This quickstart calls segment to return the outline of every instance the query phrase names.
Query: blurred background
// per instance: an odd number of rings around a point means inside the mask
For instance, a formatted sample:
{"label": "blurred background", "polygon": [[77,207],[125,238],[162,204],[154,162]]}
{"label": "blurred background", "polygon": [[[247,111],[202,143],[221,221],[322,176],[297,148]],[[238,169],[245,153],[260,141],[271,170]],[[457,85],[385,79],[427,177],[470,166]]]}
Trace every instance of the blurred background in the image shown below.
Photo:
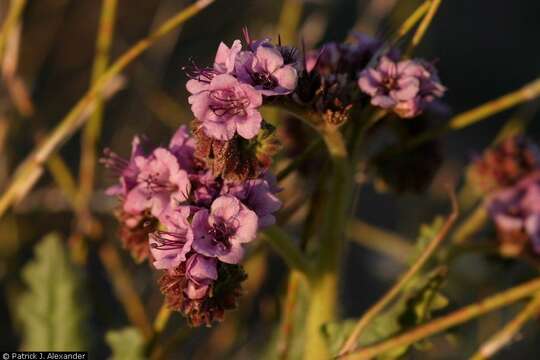
{"label": "blurred background", "polygon": [[[182,69],[192,59],[201,64],[211,63],[219,41],[230,43],[241,36],[242,27],[247,25],[253,38],[281,35],[283,42],[312,49],[327,41],[344,41],[353,30],[379,36],[401,23],[421,2],[415,0],[295,0],[275,1],[217,0],[213,5],[160,41],[128,67],[106,103],[98,149],[108,147],[121,154],[127,154],[133,134],[145,134],[157,143],[166,143],[176,126],[191,120],[185,87],[186,77]],[[162,297],[155,283],[156,275],[146,264],[136,264],[121,248],[112,211],[115,204],[102,193],[115,180],[99,165],[97,169],[95,188],[90,204],[95,218],[90,224],[92,236],[81,249],[77,234],[81,225],[75,219],[68,193],[57,185],[66,169],[78,175],[81,143],[80,135],[76,134],[62,148],[58,156],[65,162],[56,166],[56,180],[48,170],[32,192],[0,221],[0,351],[20,348],[21,328],[15,316],[18,296],[24,288],[20,271],[33,255],[33,246],[50,231],[60,233],[75,254],[84,254],[84,306],[88,307],[91,358],[106,358],[111,352],[104,340],[106,331],[127,326],[135,318],[144,328],[161,307]],[[21,17],[21,24],[8,40],[0,80],[0,188],[4,189],[14,170],[44,134],[56,125],[89,87],[95,53],[95,45],[102,0],[29,0]],[[520,87],[540,75],[540,49],[538,45],[540,2],[533,0],[501,0],[449,1],[443,2],[417,54],[429,60],[435,60],[443,83],[449,89],[445,98],[453,113],[458,113]],[[189,329],[181,317],[175,314],[164,331],[170,338],[165,358],[208,359],[257,359],[279,323],[287,281],[286,266],[262,244],[254,248],[246,263],[249,276],[239,310],[228,315],[225,322],[211,329]],[[415,239],[419,226],[448,211],[448,201],[441,184],[449,181],[457,183],[470,156],[490,143],[505,121],[516,113],[511,110],[444,138],[444,161],[433,184],[425,194],[397,196],[378,192],[370,186],[364,187],[360,195],[356,216],[361,220],[400,234],[406,239]],[[349,247],[341,296],[344,317],[357,317],[378,298],[404,267],[399,261],[352,243]],[[473,256],[459,263],[448,293],[453,308],[468,303],[530,276],[532,270],[525,266]],[[187,0],[119,0],[111,54],[113,60],[171,16],[189,4]],[[509,310],[460,328],[452,338],[442,337],[435,339],[432,351],[410,354],[409,358],[463,359],[513,313]],[[531,335],[499,354],[497,358],[540,359],[538,336]],[[536,103],[517,110],[533,119],[529,134],[538,141]],[[0,24],[4,21],[10,1],[0,0]],[[140,303],[128,305],[131,291],[138,296]],[[529,331],[539,331],[537,324],[531,324]],[[293,188],[286,196],[295,196]],[[141,304],[145,313],[138,314]]]}

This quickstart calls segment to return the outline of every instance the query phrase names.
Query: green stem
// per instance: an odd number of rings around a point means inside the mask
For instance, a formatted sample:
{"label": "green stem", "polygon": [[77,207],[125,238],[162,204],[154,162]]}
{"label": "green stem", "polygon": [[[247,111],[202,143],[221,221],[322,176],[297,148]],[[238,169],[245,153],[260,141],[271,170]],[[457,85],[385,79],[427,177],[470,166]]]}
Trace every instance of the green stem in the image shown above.
{"label": "green stem", "polygon": [[311,272],[310,265],[305,256],[294,243],[288,234],[277,226],[272,226],[264,230],[264,235],[265,239],[271,246],[284,260],[290,268],[298,271],[305,275],[309,275]]}
{"label": "green stem", "polygon": [[364,314],[357,323],[353,331],[342,347],[339,355],[342,356],[347,354],[354,350],[362,332],[366,329],[374,318],[389,304],[398,296],[401,291],[409,282],[423,267],[435,252],[448,233],[458,217],[458,208],[456,199],[453,192],[451,196],[452,204],[452,212],[448,217],[444,225],[441,229],[425,248],[408,270],[402,276],[389,290],[389,291],[367,311]]}
{"label": "green stem", "polygon": [[540,277],[536,279],[489,297],[479,302],[464,307],[451,313],[429,322],[418,326],[409,331],[367,347],[347,356],[347,359],[371,359],[392,349],[409,345],[463,323],[500,308],[514,303],[524,298],[529,297],[540,290]]}
{"label": "green stem", "polygon": [[352,184],[350,175],[347,166],[345,146],[340,131],[331,129],[322,133],[325,142],[333,160],[334,169],[328,201],[325,205],[327,210],[326,221],[323,231],[316,268],[310,282],[311,292],[306,327],[306,340],[304,354],[304,359],[314,360],[321,359],[330,359],[330,353],[321,332],[323,325],[336,319],[337,311],[338,278],[341,262],[344,240],[344,231]]}
{"label": "green stem", "polygon": [[215,0],[199,0],[169,19],[154,32],[138,42],[115,61],[100,77],[46,138],[43,142],[38,145],[16,170],[13,178],[0,198],[0,218],[10,206],[24,198],[42,175],[44,162],[68,139],[81,127],[88,118],[84,113],[95,103],[96,99],[103,89],[110,85],[115,76],[121,73],[125,68],[158,40],[197,14]]}

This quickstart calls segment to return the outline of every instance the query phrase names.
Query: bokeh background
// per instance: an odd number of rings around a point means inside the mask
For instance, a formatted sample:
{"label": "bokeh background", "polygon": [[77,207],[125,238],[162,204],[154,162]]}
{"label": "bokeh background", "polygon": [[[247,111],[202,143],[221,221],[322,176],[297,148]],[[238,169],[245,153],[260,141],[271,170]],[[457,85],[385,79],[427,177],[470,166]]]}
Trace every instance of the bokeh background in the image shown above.
{"label": "bokeh background", "polygon": [[[181,69],[193,59],[202,64],[211,62],[220,40],[229,43],[241,36],[242,26],[248,26],[253,37],[279,36],[298,46],[302,39],[309,50],[325,42],[345,40],[351,31],[363,31],[371,35],[381,35],[404,20],[418,4],[417,0],[328,0],[284,1],[217,0],[212,6],[158,43],[131,65],[123,75],[124,86],[106,102],[100,148],[109,147],[122,154],[128,154],[130,141],[134,134],[144,134],[158,142],[165,143],[175,127],[191,120],[185,88],[186,77]],[[88,88],[95,51],[96,32],[102,2],[97,0],[29,0],[22,16],[18,52],[6,58],[0,80],[0,188],[4,188],[15,168],[41,137],[59,121]],[[540,2],[533,0],[487,0],[467,1],[449,0],[443,2],[418,52],[423,57],[436,61],[442,81],[449,88],[445,100],[455,114],[513,90],[537,77],[540,72],[540,49],[537,45],[540,32]],[[246,265],[250,276],[240,310],[229,315],[224,323],[211,329],[189,329],[180,316],[173,316],[165,332],[175,337],[167,358],[206,359],[254,359],[271,337],[280,315],[287,276],[285,266],[263,244],[255,248]],[[110,212],[114,205],[102,192],[114,180],[99,166],[91,205],[98,219],[95,238],[86,244],[85,297],[91,316],[92,358],[106,358],[110,351],[103,339],[106,330],[128,326],[130,319],[117,295],[123,286],[112,280],[111,273],[128,275],[150,318],[156,314],[162,300],[154,280],[156,276],[146,264],[137,265],[120,249],[115,221]],[[56,230],[69,243],[77,226],[70,203],[51,175],[47,172],[27,198],[0,220],[0,351],[19,348],[20,329],[14,316],[17,296],[22,290],[21,269],[32,256],[33,245],[46,233]],[[444,162],[431,188],[425,194],[397,196],[378,192],[368,185],[361,191],[356,217],[414,240],[419,225],[448,210],[447,199],[441,185],[449,181],[457,183],[471,154],[489,144],[499,129],[516,112],[510,111],[444,138]],[[403,268],[398,262],[358,245],[350,244],[341,295],[344,317],[358,316],[377,299]],[[453,308],[530,276],[530,269],[524,266],[473,256],[458,264],[449,294]],[[111,54],[114,59],[172,15],[191,2],[184,0],[120,0]],[[410,358],[463,359],[513,312],[509,311],[485,317],[473,325],[462,326],[454,338],[437,337],[432,351],[411,354]],[[527,328],[528,337],[498,355],[500,359],[540,359],[539,327],[533,324]],[[59,154],[73,174],[78,174],[81,140],[78,134],[65,144]],[[529,134],[536,139],[538,134],[536,104],[531,104],[518,110],[532,118]],[[105,264],[107,255],[101,247],[104,242],[112,244],[117,267]],[[0,0],[0,19],[4,18],[10,1]],[[301,11],[297,25],[294,9]]]}

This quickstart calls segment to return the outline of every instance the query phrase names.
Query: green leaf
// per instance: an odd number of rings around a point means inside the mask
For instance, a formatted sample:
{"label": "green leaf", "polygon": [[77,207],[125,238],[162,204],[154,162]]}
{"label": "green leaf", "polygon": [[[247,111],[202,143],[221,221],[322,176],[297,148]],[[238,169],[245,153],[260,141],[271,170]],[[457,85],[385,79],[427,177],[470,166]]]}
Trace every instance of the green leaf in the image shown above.
{"label": "green leaf", "polygon": [[412,264],[427,246],[440,231],[444,224],[444,218],[441,216],[437,216],[431,224],[422,224],[420,227],[419,234],[416,241],[415,248],[413,252],[409,261]]}
{"label": "green leaf", "polygon": [[144,354],[145,352],[145,342],[143,337],[139,330],[133,327],[128,327],[118,330],[108,331],[106,335],[106,341],[112,350],[111,360],[142,360],[146,358]]}
{"label": "green leaf", "polygon": [[84,299],[80,297],[81,279],[77,271],[71,263],[58,235],[50,233],[35,248],[35,258],[26,265],[22,271],[23,280],[29,289],[22,295],[17,307],[17,312],[21,321],[23,330],[23,343],[22,348],[27,351],[80,351],[87,350],[86,335],[85,327],[87,323]]}

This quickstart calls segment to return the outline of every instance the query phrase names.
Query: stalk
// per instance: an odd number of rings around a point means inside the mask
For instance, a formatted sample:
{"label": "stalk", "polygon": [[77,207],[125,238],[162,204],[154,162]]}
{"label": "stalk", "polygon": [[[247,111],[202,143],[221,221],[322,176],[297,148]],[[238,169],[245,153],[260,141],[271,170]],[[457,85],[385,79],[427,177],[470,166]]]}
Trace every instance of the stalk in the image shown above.
{"label": "stalk", "polygon": [[304,359],[315,360],[319,359],[324,360],[329,359],[331,355],[328,351],[328,347],[322,335],[322,325],[336,319],[337,313],[337,296],[339,292],[338,279],[343,250],[345,225],[352,184],[350,175],[347,166],[347,161],[345,146],[340,133],[337,129],[323,132],[323,137],[333,160],[333,172],[329,192],[333,195],[328,197],[328,201],[325,205],[327,210],[326,221],[321,239],[321,243],[314,273],[310,280],[310,290],[311,302],[309,306],[306,325],[306,341],[304,353]]}

